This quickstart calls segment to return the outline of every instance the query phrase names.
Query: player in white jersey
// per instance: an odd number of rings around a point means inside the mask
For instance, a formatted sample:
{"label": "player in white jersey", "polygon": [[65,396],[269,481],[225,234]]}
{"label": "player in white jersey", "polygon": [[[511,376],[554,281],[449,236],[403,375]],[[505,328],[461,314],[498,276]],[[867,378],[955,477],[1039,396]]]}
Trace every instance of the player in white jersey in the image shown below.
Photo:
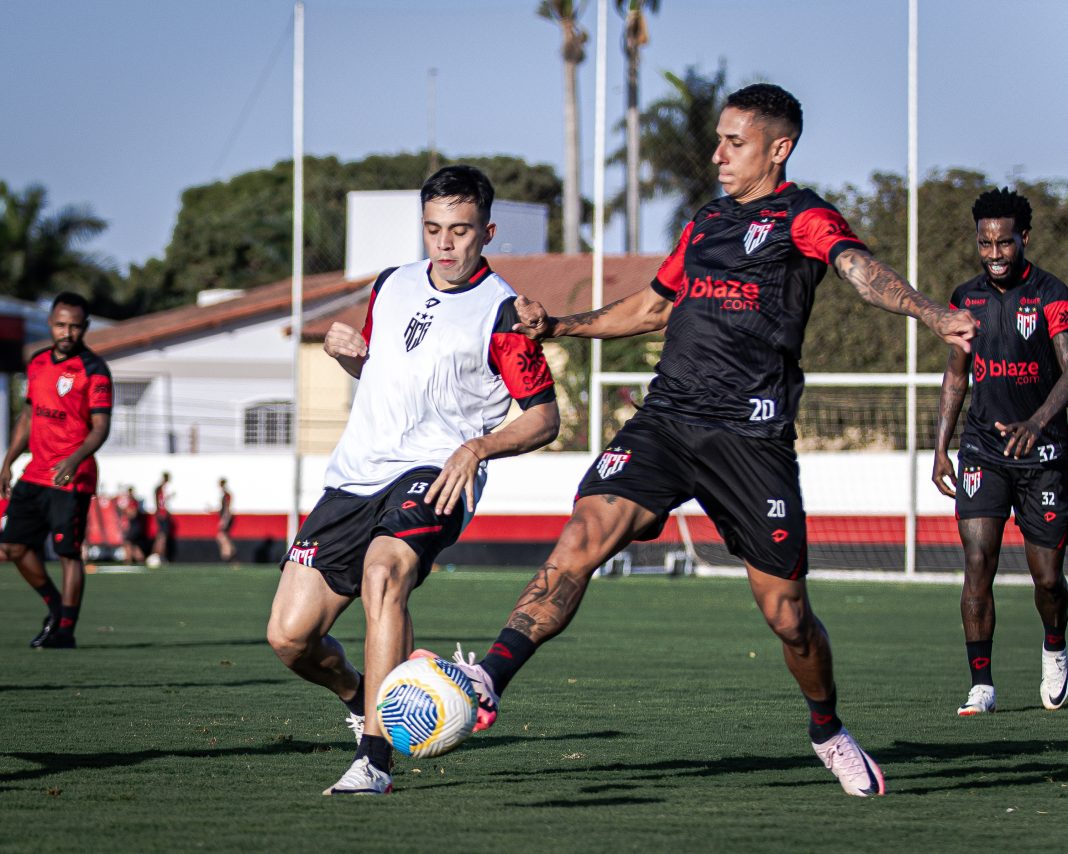
{"label": "player in white jersey", "polygon": [[[525,453],[553,441],[560,423],[552,377],[539,344],[512,330],[517,321],[514,290],[491,270],[481,253],[496,231],[489,219],[494,190],[485,175],[470,166],[449,166],[431,176],[421,190],[424,244],[429,260],[384,271],[374,284],[362,332],[335,322],[327,334],[323,349],[359,380],[348,424],[331,458],[323,495],[301,528],[285,559],[267,630],[268,640],[280,659],[299,676],[334,692],[349,710],[349,724],[360,738],[355,758],[348,771],[323,794],[383,794],[391,791],[390,748],[373,714],[364,719],[364,701],[372,708],[381,680],[413,650],[413,630],[407,603],[410,592],[426,578],[439,551],[455,542],[473,514],[485,480],[486,460]],[[363,674],[348,660],[342,645],[327,632],[356,597],[362,599],[366,622]],[[500,428],[513,398],[523,412]]]}

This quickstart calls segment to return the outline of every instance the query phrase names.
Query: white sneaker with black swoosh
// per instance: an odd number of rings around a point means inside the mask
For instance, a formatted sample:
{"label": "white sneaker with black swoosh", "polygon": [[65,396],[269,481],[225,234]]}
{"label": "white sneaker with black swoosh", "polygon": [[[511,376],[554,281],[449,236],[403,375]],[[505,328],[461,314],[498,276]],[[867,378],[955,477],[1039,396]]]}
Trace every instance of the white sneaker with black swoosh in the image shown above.
{"label": "white sneaker with black swoosh", "polygon": [[958,716],[971,716],[994,712],[996,708],[996,691],[992,685],[976,684],[971,687],[965,703],[957,711]]}
{"label": "white sneaker with black swoosh", "polygon": [[1047,710],[1056,710],[1062,707],[1068,697],[1068,650],[1050,651],[1043,648],[1042,657],[1042,678],[1040,688],[1040,692],[1043,705]]}

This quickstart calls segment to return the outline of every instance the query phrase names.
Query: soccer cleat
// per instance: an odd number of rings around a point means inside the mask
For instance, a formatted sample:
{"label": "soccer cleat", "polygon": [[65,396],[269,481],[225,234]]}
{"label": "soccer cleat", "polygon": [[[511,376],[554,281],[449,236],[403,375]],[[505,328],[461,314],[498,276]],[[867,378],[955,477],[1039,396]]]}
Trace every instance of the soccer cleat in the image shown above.
{"label": "soccer cleat", "polygon": [[323,791],[323,796],[342,795],[379,795],[392,793],[392,779],[390,775],[372,765],[369,758],[365,756],[354,760],[350,767],[342,777],[332,786]]}
{"label": "soccer cleat", "polygon": [[453,656],[453,661],[471,682],[479,699],[479,705],[476,722],[473,728],[473,732],[483,731],[491,727],[497,718],[499,702],[499,697],[493,687],[493,680],[480,664],[475,663],[475,655],[472,651],[466,661],[461,646],[458,642],[456,651]]}
{"label": "soccer cleat", "polygon": [[355,739],[358,744],[364,732],[365,718],[363,715],[358,715],[351,711],[346,718],[346,725],[353,731]]}
{"label": "soccer cleat", "polygon": [[30,642],[30,648],[39,648],[42,644],[53,632],[58,630],[59,620],[59,612],[54,613],[50,611],[46,617],[45,617],[40,630],[37,634]]}
{"label": "soccer cleat", "polygon": [[883,774],[872,758],[862,750],[847,730],[843,728],[838,734],[822,744],[812,743],[813,748],[826,767],[836,776],[847,795],[862,797],[885,794],[885,786]]}
{"label": "soccer cleat", "polygon": [[1056,710],[1062,707],[1068,697],[1068,650],[1052,651],[1043,649],[1042,656],[1042,678],[1040,688],[1040,692],[1043,705],[1047,710]]}
{"label": "soccer cleat", "polygon": [[74,649],[77,645],[74,635],[69,631],[56,630],[52,632],[41,641],[38,648],[49,649]]}
{"label": "soccer cleat", "polygon": [[972,686],[965,702],[957,711],[958,716],[972,716],[980,714],[991,713],[996,710],[996,692],[992,685],[978,684]]}

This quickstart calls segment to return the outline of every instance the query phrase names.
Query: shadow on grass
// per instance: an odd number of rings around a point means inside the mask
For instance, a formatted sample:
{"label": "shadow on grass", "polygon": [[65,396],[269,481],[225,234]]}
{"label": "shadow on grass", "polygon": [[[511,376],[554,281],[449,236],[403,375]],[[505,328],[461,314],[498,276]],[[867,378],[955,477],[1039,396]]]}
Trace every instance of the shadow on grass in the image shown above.
{"label": "shadow on grass", "polygon": [[[79,634],[78,651],[92,651],[124,649],[186,648],[228,646],[268,646],[265,636],[241,639],[205,639],[174,641],[144,641],[83,643]],[[420,638],[420,645],[429,648],[438,644],[448,644],[450,649],[439,654],[446,659],[451,658],[457,640],[454,635],[448,636],[425,636]],[[344,645],[363,645],[364,636],[336,638]],[[35,650],[30,654],[53,654],[48,650]],[[71,655],[70,651],[64,651],[64,655]],[[486,641],[487,648],[492,641]]]}
{"label": "shadow on grass", "polygon": [[21,685],[0,684],[0,693],[55,691],[70,693],[85,690],[128,689],[169,689],[202,688],[225,689],[267,685],[275,685],[291,683],[293,678],[284,676],[277,679],[268,679],[264,678],[240,680],[223,680],[207,682],[142,682],[120,683],[81,683]]}

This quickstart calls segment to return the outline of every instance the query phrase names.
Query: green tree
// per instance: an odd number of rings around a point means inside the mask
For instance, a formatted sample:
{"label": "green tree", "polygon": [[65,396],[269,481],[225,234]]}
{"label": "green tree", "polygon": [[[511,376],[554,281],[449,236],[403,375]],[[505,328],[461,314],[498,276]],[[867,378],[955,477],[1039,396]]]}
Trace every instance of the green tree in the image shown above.
{"label": "green tree", "polygon": [[537,10],[538,15],[557,24],[561,28],[562,38],[561,54],[564,64],[564,115],[565,163],[563,205],[563,251],[569,253],[580,252],[580,227],[583,211],[580,187],[580,143],[577,68],[586,59],[585,46],[589,34],[577,22],[586,5],[585,0],[541,0]]}
{"label": "green tree", "polygon": [[[127,284],[139,311],[155,310],[193,302],[198,291],[208,288],[245,288],[282,279],[290,274],[292,243],[292,161],[281,161],[271,168],[244,173],[224,182],[190,188],[183,193],[177,223],[163,259],[151,259],[144,265],[131,268]],[[428,152],[373,156],[346,164],[334,157],[305,157],[304,257],[306,274],[335,271],[343,267],[347,191],[417,189],[424,181],[429,165]],[[465,162],[482,169],[494,184],[499,198],[548,204],[550,211],[550,248],[559,251],[561,183],[549,165],[530,165],[512,156],[444,159],[443,163]]]}
{"label": "green tree", "polygon": [[82,245],[106,229],[105,221],[95,216],[87,206],[67,206],[52,214],[47,213],[47,194],[45,188],[39,184],[29,185],[21,194],[0,181],[0,293],[22,299],[33,300],[65,290],[74,290],[89,296],[98,291],[106,291],[115,281],[115,271],[106,261],[83,250]]}
{"label": "green tree", "polygon": [[[640,183],[640,194],[647,199],[662,196],[678,198],[678,203],[670,218],[668,229],[672,240],[702,205],[719,194],[720,188],[711,159],[716,143],[716,126],[726,95],[726,67],[722,64],[712,77],[703,76],[693,67],[688,67],[681,77],[667,71],[664,76],[674,91],[650,105],[641,115],[641,159],[649,168],[649,177]],[[625,162],[627,152],[625,146],[612,154],[610,163]],[[619,210],[624,201],[623,194],[612,200],[612,210]]]}
{"label": "green tree", "polygon": [[616,0],[616,9],[624,18],[624,32],[623,47],[626,60],[626,112],[625,116],[626,140],[626,185],[625,189],[626,205],[625,251],[629,254],[638,251],[640,231],[640,128],[639,101],[639,75],[642,47],[649,42],[646,11],[656,14],[659,10],[660,0]]}

